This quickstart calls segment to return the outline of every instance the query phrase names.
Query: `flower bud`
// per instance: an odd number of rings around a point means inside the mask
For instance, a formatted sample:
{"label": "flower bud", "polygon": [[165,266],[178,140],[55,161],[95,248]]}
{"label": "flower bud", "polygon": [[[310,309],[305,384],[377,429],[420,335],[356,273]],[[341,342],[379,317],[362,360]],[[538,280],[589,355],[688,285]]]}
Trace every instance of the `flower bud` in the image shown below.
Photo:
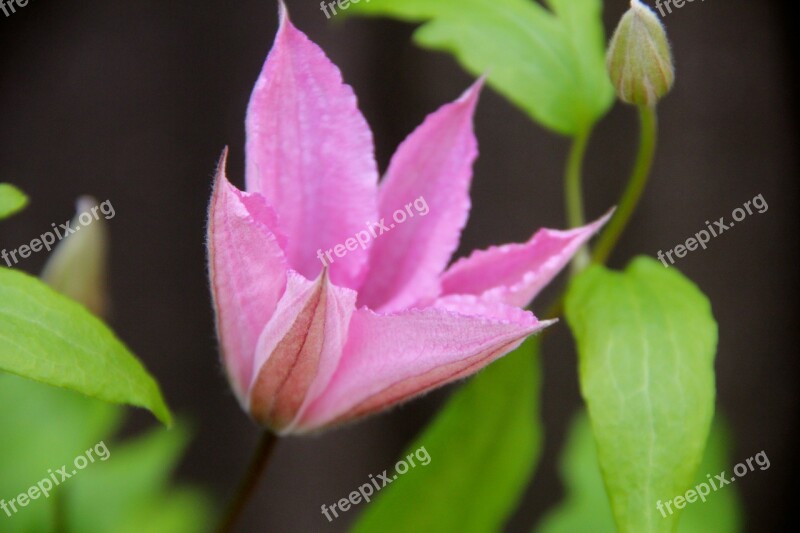
{"label": "flower bud", "polygon": [[674,70],[671,52],[664,28],[655,13],[638,0],[631,0],[631,7],[623,16],[611,40],[607,53],[607,67],[613,84],[620,99],[629,104],[653,106],[668,93],[674,83]]}
{"label": "flower bud", "polygon": [[71,228],[80,230],[66,236],[56,247],[48,260],[40,277],[46,283],[59,292],[81,303],[97,316],[105,318],[109,309],[109,299],[106,280],[108,258],[109,238],[104,218],[97,215],[97,201],[93,198],[84,196],[78,199],[76,216],[70,223]]}

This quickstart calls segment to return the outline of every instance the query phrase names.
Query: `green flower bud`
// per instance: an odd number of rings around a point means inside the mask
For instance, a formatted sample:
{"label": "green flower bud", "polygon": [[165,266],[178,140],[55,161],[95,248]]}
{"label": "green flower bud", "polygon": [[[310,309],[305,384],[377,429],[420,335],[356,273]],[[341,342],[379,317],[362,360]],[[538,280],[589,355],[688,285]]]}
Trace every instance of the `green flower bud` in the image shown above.
{"label": "green flower bud", "polygon": [[65,237],[57,246],[48,260],[40,277],[46,283],[59,292],[81,303],[97,316],[105,318],[109,309],[109,299],[107,287],[107,272],[109,241],[108,232],[104,218],[98,215],[97,201],[92,197],[84,196],[77,201],[77,212],[70,224],[72,229],[81,229]]}
{"label": "green flower bud", "polygon": [[631,0],[631,7],[623,16],[611,40],[607,53],[607,67],[613,84],[620,99],[629,104],[653,106],[668,93],[674,83],[674,70],[671,52],[664,28],[655,13],[638,0]]}

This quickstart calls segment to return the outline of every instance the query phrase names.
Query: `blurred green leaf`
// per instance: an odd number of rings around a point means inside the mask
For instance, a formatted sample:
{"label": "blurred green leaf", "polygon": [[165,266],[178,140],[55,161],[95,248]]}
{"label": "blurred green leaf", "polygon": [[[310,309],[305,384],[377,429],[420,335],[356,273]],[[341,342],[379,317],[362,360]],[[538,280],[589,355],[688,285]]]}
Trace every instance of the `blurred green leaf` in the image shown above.
{"label": "blurred green leaf", "polygon": [[536,530],[539,533],[575,533],[580,532],[605,533],[617,533],[597,460],[595,444],[586,413],[582,413],[573,421],[560,462],[560,473],[565,486],[566,493],[564,501],[546,516]]}
{"label": "blurred green leaf", "polygon": [[540,377],[537,340],[529,339],[517,350],[491,365],[456,392],[427,428],[408,448],[409,454],[423,446],[432,459],[428,465],[412,469],[378,493],[377,499],[368,505],[353,531],[360,532],[440,532],[445,531],[482,532],[499,530],[515,508],[534,470],[540,451],[542,438],[539,417],[539,387]]}
{"label": "blurred green leaf", "polygon": [[204,530],[210,522],[210,503],[201,491],[187,488],[169,489],[168,484],[171,473],[180,459],[190,437],[184,427],[178,426],[171,430],[157,429],[135,440],[108,446],[110,453],[106,461],[86,470],[70,484],[65,503],[67,530],[83,533],[137,533],[143,531],[150,533],[190,533]]}
{"label": "blurred green leaf", "polygon": [[[561,475],[566,487],[566,498],[545,517],[537,529],[537,533],[571,533],[589,531],[593,533],[615,533],[616,529],[597,460],[597,453],[587,414],[582,412],[573,421],[561,462]],[[678,524],[678,533],[737,533],[742,531],[742,515],[736,489],[727,486],[724,490],[711,493],[704,502],[698,501],[687,505]],[[727,469],[730,462],[728,447],[728,431],[721,422],[717,421],[712,428],[702,462],[695,480],[695,486],[707,481],[706,474],[714,475]]]}
{"label": "blurred green leaf", "polygon": [[110,402],[131,404],[149,409],[157,418],[167,425],[171,423],[171,416],[156,382],[138,360],[104,323],[89,313],[84,307],[57,293],[35,278],[15,270],[0,267],[0,370],[75,391]]}
{"label": "blurred green leaf", "polygon": [[653,259],[642,257],[634,260],[624,273],[616,273],[599,266],[591,267],[575,278],[567,293],[566,315],[578,345],[580,382],[597,443],[599,460],[617,526],[621,532],[647,532],[672,531],[678,514],[663,518],[655,506],[656,501],[671,499],[689,489],[703,454],[714,410],[715,387],[713,365],[717,340],[717,328],[709,302],[698,288],[673,268],[668,269]]}
{"label": "blurred green leaf", "polygon": [[[8,407],[0,410],[0,426],[2,430],[2,452],[0,458],[0,498],[8,502],[65,465],[68,473],[74,469],[75,459],[93,448],[95,461],[50,491],[49,497],[32,500],[10,517],[0,510],[0,531],[11,533],[73,533],[114,532],[193,533],[205,531],[209,522],[210,501],[201,491],[188,487],[169,487],[168,480],[188,441],[188,433],[181,425],[175,430],[158,429],[132,441],[116,442],[110,439],[121,424],[123,410],[118,406],[65,390],[7,374],[0,374],[0,404]],[[107,453],[97,447],[101,441]]]}
{"label": "blurred green leaf", "polygon": [[414,39],[420,46],[452,53],[469,73],[476,75],[487,74],[489,84],[543,126],[565,135],[576,135],[585,131],[607,112],[614,100],[614,93],[605,68],[605,38],[601,15],[602,0],[549,0],[545,6],[532,0],[371,0],[351,5],[347,12],[365,15],[384,15],[407,21],[425,23],[415,32]]}
{"label": "blurred green leaf", "polygon": [[28,199],[26,195],[14,186],[6,183],[0,183],[0,220],[8,217],[23,209],[28,204]]}
{"label": "blurred green leaf", "polygon": [[[704,503],[699,500],[686,506],[680,519],[678,529],[679,533],[706,533],[710,531],[717,533],[738,533],[744,530],[744,519],[741,502],[736,487],[728,485],[720,490],[711,492]],[[724,421],[717,417],[712,427],[705,452],[693,486],[708,482],[707,474],[713,476],[729,469],[732,463],[730,454],[731,442],[730,432]]]}
{"label": "blurred green leaf", "polygon": [[[122,411],[116,406],[75,393],[0,372],[0,427],[3,431],[0,435],[0,498],[7,502],[49,476],[48,470],[56,471],[63,465],[71,465],[74,458],[116,430],[121,422]],[[0,510],[0,532],[47,532],[55,530],[55,500],[63,495],[56,488],[48,499],[41,497],[9,516]]]}

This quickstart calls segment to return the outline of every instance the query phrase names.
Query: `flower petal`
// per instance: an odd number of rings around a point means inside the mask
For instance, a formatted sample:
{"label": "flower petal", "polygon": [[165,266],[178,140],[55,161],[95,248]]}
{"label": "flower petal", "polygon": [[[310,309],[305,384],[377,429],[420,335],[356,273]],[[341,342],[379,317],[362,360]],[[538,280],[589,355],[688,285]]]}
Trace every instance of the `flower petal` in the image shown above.
{"label": "flower petal", "polygon": [[225,175],[226,151],[220,160],[215,179],[214,190],[210,204],[207,242],[211,289],[216,312],[217,328],[226,370],[237,396],[242,403],[249,383],[256,343],[259,335],[275,310],[278,301],[285,288],[287,264],[281,248],[282,237],[274,230],[276,219],[275,214],[260,195],[243,193],[229,183]]}
{"label": "flower petal", "polygon": [[[472,126],[473,116],[482,84],[480,79],[459,100],[444,106],[430,116],[402,143],[393,157],[379,192],[379,215],[391,228],[389,233],[377,237],[371,250],[370,274],[359,292],[359,304],[384,312],[407,308],[422,300],[435,298],[439,292],[439,278],[457,247],[461,232],[467,221],[470,206],[469,189],[472,177],[472,164],[477,155],[477,145]],[[393,212],[408,210],[416,199],[428,206],[429,211],[423,216],[409,216],[402,224],[393,219]]]}
{"label": "flower petal", "polygon": [[551,322],[539,322],[530,312],[498,304],[486,304],[474,298],[468,301],[449,301],[445,307],[408,310],[394,315],[380,315],[366,308],[360,309],[353,314],[345,353],[329,386],[310,406],[298,422],[296,432],[304,432],[376,412],[473,373],[517,347],[525,337],[547,326]]}
{"label": "flower petal", "polygon": [[350,318],[355,308],[356,292],[349,289],[337,287],[330,283],[325,269],[316,281],[310,281],[290,270],[286,293],[279,303],[273,318],[265,328],[259,339],[254,364],[253,380],[249,393],[251,414],[260,423],[283,433],[291,430],[291,423],[305,405],[325,388],[336,370],[346,342]]}
{"label": "flower petal", "polygon": [[611,215],[610,211],[600,219],[583,227],[565,231],[541,229],[526,243],[505,245],[474,252],[468,257],[455,262],[442,277],[442,295],[467,294],[480,296],[483,300],[503,303],[524,308],[561,270],[584,243],[605,224]]}
{"label": "flower petal", "polygon": [[[319,47],[293,26],[282,6],[280,27],[276,39],[251,96],[246,122],[247,142],[247,191],[261,193],[278,213],[281,228],[288,237],[287,257],[291,267],[309,279],[315,279],[323,267],[316,250],[329,251],[363,229],[367,220],[375,220],[378,177],[371,131],[357,107],[356,98],[351,88],[343,83],[340,72]],[[336,258],[330,269],[331,280],[338,285],[357,289],[365,273],[369,254],[360,250]]]}

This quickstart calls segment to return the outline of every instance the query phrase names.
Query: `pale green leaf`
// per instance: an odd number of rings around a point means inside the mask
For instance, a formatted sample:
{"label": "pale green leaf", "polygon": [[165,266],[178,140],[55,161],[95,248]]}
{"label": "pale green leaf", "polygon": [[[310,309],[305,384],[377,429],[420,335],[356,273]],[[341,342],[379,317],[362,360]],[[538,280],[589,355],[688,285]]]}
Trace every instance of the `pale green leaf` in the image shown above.
{"label": "pale green leaf", "polygon": [[[706,533],[710,531],[717,533],[738,533],[744,530],[744,517],[742,504],[736,487],[729,485],[711,491],[704,503],[700,500],[687,504],[680,519],[678,529],[679,533]],[[732,447],[729,428],[718,416],[712,427],[702,462],[699,468],[692,489],[703,483],[708,483],[708,475],[714,476],[724,471],[729,471],[732,464],[730,451]]]}
{"label": "pale green leaf", "polygon": [[95,317],[82,306],[57,293],[38,280],[21,272],[0,267],[0,370],[45,383],[73,390],[89,396],[115,403],[125,403],[146,408],[166,424],[170,424],[170,414],[156,382],[138,360],[104,323]]}
{"label": "pale green leaf", "polygon": [[23,209],[27,205],[28,201],[27,196],[14,186],[6,183],[0,183],[0,220],[8,217]]}
{"label": "pale green leaf", "polygon": [[713,366],[717,339],[717,328],[708,299],[674,268],[668,269],[651,258],[637,258],[622,274],[597,266],[589,268],[574,280],[566,298],[566,315],[578,344],[580,384],[597,442],[599,460],[617,526],[624,533],[672,531],[678,514],[663,518],[654,504],[659,500],[668,500],[686,491],[691,485],[702,456],[714,411],[715,383]]}
{"label": "pale green leaf", "polygon": [[348,11],[366,15],[384,15],[411,22],[423,22],[413,37],[423,47],[452,53],[469,72],[477,76],[488,74],[488,84],[544,126],[565,135],[576,135],[585,131],[607,112],[615,97],[605,67],[605,39],[601,16],[602,0],[549,0],[548,7],[531,0],[371,0],[352,4]]}
{"label": "pale green leaf", "polygon": [[454,394],[428,427],[408,448],[410,454],[424,446],[431,459],[429,464],[411,469],[377,494],[378,498],[368,505],[353,531],[364,533],[378,531],[388,533],[457,531],[468,533],[500,530],[517,504],[532,474],[539,456],[542,438],[539,417],[539,371],[537,340],[530,339],[513,353],[494,363]]}
{"label": "pale green leaf", "polygon": [[[536,529],[537,533],[574,533],[578,532],[615,533],[616,529],[597,460],[596,448],[588,418],[585,413],[581,413],[573,422],[562,457],[560,469],[566,492],[565,499],[554,509],[548,513]],[[711,492],[704,503],[699,500],[686,506],[678,524],[678,533],[739,533],[743,528],[742,513],[736,490],[730,485],[722,490]],[[728,431],[719,420],[712,429],[701,465],[695,478],[694,487],[707,481],[707,474],[714,475],[729,468]]]}

